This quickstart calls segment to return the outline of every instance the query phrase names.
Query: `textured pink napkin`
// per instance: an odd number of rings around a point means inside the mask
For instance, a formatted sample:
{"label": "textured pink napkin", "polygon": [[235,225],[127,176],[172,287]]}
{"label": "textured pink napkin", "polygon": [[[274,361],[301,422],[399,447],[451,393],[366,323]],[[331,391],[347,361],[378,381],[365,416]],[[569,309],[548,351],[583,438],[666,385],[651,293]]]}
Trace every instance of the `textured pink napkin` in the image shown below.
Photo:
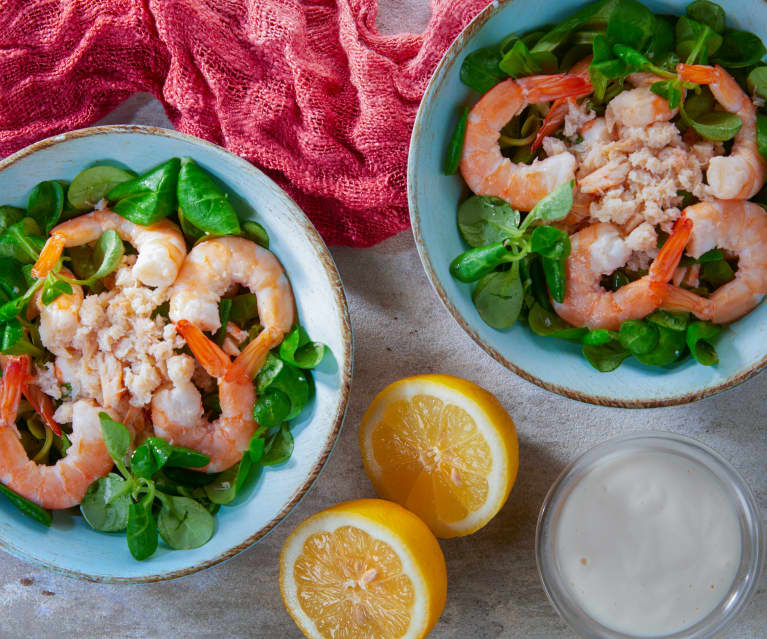
{"label": "textured pink napkin", "polygon": [[409,138],[417,108],[426,85],[441,56],[458,33],[487,4],[489,0],[432,0],[432,19],[423,35],[381,36],[376,29],[377,1],[373,0],[6,0],[0,3],[0,156],[47,136],[90,125],[135,92],[147,91],[159,98],[176,129],[216,142],[256,164],[292,195],[331,245],[370,246],[407,227],[406,170]]}

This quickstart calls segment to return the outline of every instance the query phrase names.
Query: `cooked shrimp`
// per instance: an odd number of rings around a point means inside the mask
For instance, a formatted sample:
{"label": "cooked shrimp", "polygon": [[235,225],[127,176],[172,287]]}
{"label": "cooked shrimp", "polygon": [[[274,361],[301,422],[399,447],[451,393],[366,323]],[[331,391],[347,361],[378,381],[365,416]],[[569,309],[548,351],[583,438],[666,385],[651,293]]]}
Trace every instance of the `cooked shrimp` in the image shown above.
{"label": "cooked shrimp", "polygon": [[[83,300],[83,290],[81,286],[74,284],[72,294],[63,294],[47,305],[42,303],[42,290],[38,292],[35,298],[35,306],[40,315],[39,333],[41,340],[47,349],[56,356],[71,356],[71,349],[75,334],[80,324],[79,314]],[[63,267],[60,272],[69,277],[75,277],[72,273]]]}
{"label": "cooked shrimp", "polygon": [[294,301],[291,287],[281,264],[271,252],[246,239],[235,237],[221,237],[200,243],[190,251],[170,292],[170,304],[169,317],[175,324],[184,319],[204,331],[216,331],[220,326],[218,303],[221,296],[235,284],[243,285],[256,295],[259,320],[264,329],[242,352],[249,364],[247,369],[259,370],[269,350],[277,346],[292,327],[294,319]]}
{"label": "cooked shrimp", "polygon": [[605,120],[609,130],[613,130],[616,123],[630,127],[645,127],[657,122],[668,121],[676,115],[679,109],[670,109],[667,100],[653,93],[644,81],[645,74],[634,74],[642,79],[635,78],[640,86],[620,93],[608,103],[605,112]]}
{"label": "cooked shrimp", "polygon": [[694,224],[687,252],[695,258],[716,247],[738,256],[738,268],[735,274],[735,279],[719,288],[707,299],[685,290],[668,285],[668,294],[661,307],[668,310],[690,311],[700,318],[719,324],[731,322],[741,317],[755,308],[767,294],[767,214],[759,205],[741,200],[702,202],[687,208],[685,212]]}
{"label": "cooked shrimp", "polygon": [[[575,102],[575,97],[563,97],[555,100],[552,104],[531,146],[531,151],[535,151],[542,143],[544,138],[553,134],[561,127],[565,120],[565,118],[571,107]],[[589,55],[578,62],[568,71],[568,75],[573,75],[581,77],[590,82],[588,68],[594,56]]]}
{"label": "cooked shrimp", "polygon": [[155,393],[152,402],[152,417],[155,433],[173,444],[188,447],[208,455],[211,460],[205,471],[210,472],[222,471],[239,462],[258,425],[253,418],[252,411],[256,399],[255,390],[251,377],[255,372],[242,365],[242,355],[232,362],[226,354],[199,329],[186,320],[179,320],[177,329],[184,337],[197,360],[218,382],[221,416],[212,423],[204,418],[200,392],[191,381],[194,370],[194,361],[186,355],[173,356],[168,362],[168,374],[172,384]]}
{"label": "cooked shrimp", "polygon": [[472,109],[468,119],[462,158],[460,166],[462,175],[471,189],[477,194],[503,198],[515,208],[524,211],[530,211],[537,202],[554,189],[572,179],[575,171],[575,158],[569,153],[561,153],[530,165],[513,163],[502,155],[499,145],[500,130],[529,104],[572,96],[584,95],[592,90],[589,82],[582,77],[566,75],[550,75],[505,80],[486,93]]}
{"label": "cooked shrimp", "polygon": [[54,465],[40,465],[29,459],[14,428],[0,426],[0,481],[19,494],[45,508],[56,509],[69,508],[80,503],[88,488],[93,481],[108,474],[114,463],[107,451],[102,434],[99,417],[100,407],[89,401],[82,400],[75,403],[73,408],[71,444],[65,456]]}
{"label": "cooked shrimp", "polygon": [[659,308],[666,291],[664,283],[670,280],[680,260],[691,231],[692,222],[683,216],[677,222],[673,233],[668,239],[653,262],[647,275],[612,292],[606,291],[600,284],[601,277],[623,266],[631,255],[631,250],[615,225],[607,223],[601,223],[590,226],[571,236],[572,249],[566,265],[566,294],[563,303],[554,303],[554,308],[558,315],[575,326],[586,326],[591,329],[602,328],[617,330],[625,320],[642,318]]}
{"label": "cooked shrimp", "polygon": [[45,277],[59,259],[64,248],[82,245],[97,240],[105,230],[115,230],[123,240],[131,243],[137,250],[138,256],[134,269],[135,276],[142,283],[151,287],[170,286],[175,280],[186,254],[186,246],[183,234],[177,225],[166,219],[149,226],[137,225],[107,209],[103,209],[65,221],[54,228],[33,270],[33,274],[39,278]]}
{"label": "cooked shrimp", "polygon": [[756,109],[750,98],[740,87],[734,78],[719,65],[713,66],[678,64],[677,69],[681,80],[708,85],[715,98],[725,110],[738,115],[743,123],[741,129],[735,137],[730,156],[716,156],[710,160],[707,172],[707,180],[711,194],[722,200],[736,199],[745,200],[754,196],[764,185],[767,178],[767,162],[758,151],[756,129]]}

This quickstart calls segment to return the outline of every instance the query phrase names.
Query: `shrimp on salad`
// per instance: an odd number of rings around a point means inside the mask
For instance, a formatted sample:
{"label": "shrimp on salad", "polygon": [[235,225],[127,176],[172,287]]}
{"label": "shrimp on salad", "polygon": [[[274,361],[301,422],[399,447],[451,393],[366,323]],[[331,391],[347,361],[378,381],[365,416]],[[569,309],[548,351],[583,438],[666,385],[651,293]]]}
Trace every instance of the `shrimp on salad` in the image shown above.
{"label": "shrimp on salad", "polygon": [[577,75],[547,75],[505,80],[489,91],[469,112],[460,170],[469,187],[479,195],[495,196],[504,199],[514,208],[525,211],[531,210],[537,202],[554,189],[572,179],[574,175],[575,159],[569,154],[562,154],[531,165],[516,164],[502,155],[499,145],[500,130],[529,104],[589,93],[592,89],[587,80]]}
{"label": "shrimp on salad", "polygon": [[[94,529],[117,533],[130,527],[135,505],[147,518],[160,517],[138,546],[130,535],[127,548],[136,559],[146,559],[155,549],[158,532],[171,548],[184,549],[204,544],[215,531],[213,496],[198,487],[217,481],[215,505],[232,499],[244,488],[214,474],[231,468],[239,476],[272,450],[267,463],[279,464],[291,455],[289,424],[312,399],[311,369],[320,364],[326,351],[298,323],[292,287],[278,258],[268,250],[268,231],[252,220],[241,223],[223,188],[190,158],[172,158],[141,175],[102,164],[84,169],[69,185],[53,179],[35,186],[35,192],[56,196],[39,198],[35,210],[4,206],[0,242],[4,247],[0,293],[0,367],[0,494],[41,525],[50,525],[52,515],[44,509],[63,509],[80,504],[84,520]],[[193,534],[163,530],[161,521],[169,508],[178,519],[194,510]],[[267,361],[273,374],[255,378]],[[269,398],[279,396],[282,403],[274,410]],[[82,213],[60,223],[61,214]],[[210,473],[205,477],[191,472],[192,468]]]}
{"label": "shrimp on salad", "polygon": [[259,371],[269,350],[280,344],[283,338],[292,327],[295,314],[292,290],[283,268],[272,252],[248,240],[235,237],[226,237],[208,240],[197,245],[189,254],[170,293],[170,319],[177,323],[181,320],[186,320],[203,331],[214,331],[221,327],[217,303],[223,294],[235,284],[243,285],[256,295],[260,322],[263,329],[255,340],[248,345],[243,353],[248,369],[253,377]]}
{"label": "shrimp on salad", "polygon": [[72,419],[72,432],[69,437],[71,444],[65,456],[52,465],[39,464],[29,459],[20,439],[15,423],[19,402],[29,375],[29,359],[25,356],[5,356],[3,363],[3,378],[0,405],[2,409],[2,424],[0,428],[0,480],[15,492],[44,508],[63,509],[79,504],[91,483],[109,472],[114,463],[107,451],[101,430],[98,414],[102,409],[91,402],[81,400],[75,404]]}
{"label": "shrimp on salad", "polygon": [[134,269],[137,279],[148,286],[170,286],[175,280],[186,254],[186,246],[183,234],[177,225],[166,219],[149,226],[142,226],[134,223],[107,209],[101,209],[69,220],[53,228],[51,234],[33,270],[33,275],[39,278],[45,277],[58,261],[64,248],[79,246],[98,240],[102,233],[107,230],[115,230],[122,239],[131,243],[138,250],[138,257]]}
{"label": "shrimp on salad", "polygon": [[707,299],[690,291],[669,285],[667,294],[662,304],[662,308],[675,311],[690,311],[700,319],[709,320],[716,324],[728,323],[738,319],[752,310],[762,301],[767,293],[767,215],[760,205],[740,200],[703,202],[687,208],[685,212],[694,224],[687,251],[691,257],[697,258],[716,247],[738,257],[738,266],[734,279],[718,288]]}
{"label": "shrimp on salad", "polygon": [[627,80],[635,87],[620,93],[608,103],[605,113],[605,121],[609,130],[613,129],[616,123],[630,127],[646,127],[657,122],[665,122],[671,120],[678,112],[678,108],[670,109],[667,100],[651,91],[650,86],[661,79],[651,74],[641,73],[636,73],[628,76]]}
{"label": "shrimp on salad", "polygon": [[[40,318],[39,332],[41,339],[49,351],[55,355],[67,357],[71,352],[75,334],[80,324],[80,319],[79,315],[84,297],[83,287],[78,284],[71,284],[72,293],[61,295],[47,305],[42,302],[42,291],[38,291],[35,297],[34,306]],[[75,277],[68,269],[62,268],[60,273],[68,277]]]}
{"label": "shrimp on salad", "polygon": [[191,448],[210,456],[210,462],[203,470],[210,472],[221,472],[239,462],[258,425],[251,415],[256,397],[251,377],[254,373],[243,365],[242,354],[233,363],[226,354],[199,329],[185,320],[179,320],[177,327],[200,364],[205,368],[206,372],[217,380],[221,413],[219,418],[210,423],[204,416],[201,394],[192,381],[194,362],[185,355],[174,356],[168,363],[170,384],[155,394],[152,403],[152,420],[155,432],[172,444]]}
{"label": "shrimp on salad", "polygon": [[672,278],[686,246],[693,226],[692,220],[684,216],[677,221],[673,233],[660,251],[650,267],[648,274],[612,292],[606,291],[601,285],[601,278],[626,264],[631,251],[615,226],[607,223],[594,224],[571,236],[572,251],[567,261],[566,295],[562,303],[554,302],[554,307],[559,316],[575,326],[586,326],[591,329],[603,328],[616,331],[624,321],[643,318],[657,309],[663,301],[666,294],[665,284]]}
{"label": "shrimp on salad", "polygon": [[[257,426],[251,415],[256,395],[251,380],[261,368],[268,352],[280,343],[294,322],[294,304],[292,290],[280,263],[270,251],[242,238],[229,237],[212,239],[197,245],[189,254],[171,291],[169,314],[200,364],[217,380],[222,413],[219,419],[211,423],[204,419],[199,391],[192,384],[193,367],[188,359],[177,359],[168,365],[172,385],[158,392],[153,400],[152,413],[155,430],[170,441],[202,451],[211,458],[208,472],[224,470],[239,461]],[[218,308],[219,298],[236,283],[245,286],[256,296],[262,331],[231,363],[226,354],[203,334],[202,330],[216,331],[221,325]]]}
{"label": "shrimp on salad", "polygon": [[708,85],[715,98],[724,109],[739,116],[743,123],[735,137],[730,155],[713,157],[710,162],[707,173],[709,188],[713,196],[722,200],[746,200],[756,195],[765,184],[767,177],[767,159],[759,152],[757,142],[757,115],[755,106],[751,99],[741,88],[733,77],[719,65],[711,66],[679,64],[677,68],[681,80]]}
{"label": "shrimp on salad", "polygon": [[[458,205],[458,231],[468,247],[451,261],[449,271],[457,281],[475,286],[469,293],[480,318],[491,327],[503,331],[520,319],[537,335],[582,340],[584,358],[598,370],[608,372],[631,355],[644,365],[666,366],[690,355],[702,365],[716,365],[710,350],[691,347],[719,330],[688,321],[690,313],[714,325],[730,323],[752,310],[767,294],[767,259],[758,254],[765,242],[767,163],[767,116],[764,47],[755,33],[726,31],[727,35],[712,37],[704,15],[658,16],[640,2],[634,2],[629,15],[610,3],[594,3],[563,23],[524,33],[510,33],[496,44],[465,55],[460,68],[460,81],[483,94],[465,118],[459,121],[448,148],[447,174],[462,152],[461,173],[472,194]],[[671,309],[687,313],[683,318],[668,314]],[[743,35],[743,46],[732,44]],[[667,28],[655,29],[661,19]]]}

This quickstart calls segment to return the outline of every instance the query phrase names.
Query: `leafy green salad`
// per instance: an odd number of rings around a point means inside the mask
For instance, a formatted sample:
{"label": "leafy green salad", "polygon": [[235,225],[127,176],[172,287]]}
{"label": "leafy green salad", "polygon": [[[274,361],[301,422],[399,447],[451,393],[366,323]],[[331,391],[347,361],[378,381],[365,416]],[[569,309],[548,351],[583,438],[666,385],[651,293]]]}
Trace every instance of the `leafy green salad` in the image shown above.
{"label": "leafy green salad", "polygon": [[[672,120],[682,135],[723,144],[727,153],[743,124],[741,117],[720,108],[708,86],[681,80],[677,65],[721,65],[752,99],[757,111],[756,134],[759,154],[767,160],[767,66],[763,60],[767,51],[760,38],[751,32],[728,28],[724,9],[710,0],[696,0],[687,6],[685,16],[654,14],[638,0],[603,0],[587,5],[558,24],[543,26],[525,34],[512,33],[495,45],[470,52],[463,61],[460,71],[461,82],[482,95],[509,78],[565,73],[577,63],[588,60],[587,76],[592,91],[578,99],[598,117],[604,114],[609,102],[630,87],[626,79],[637,71],[655,76],[649,89],[678,111]],[[473,284],[472,299],[480,316],[488,325],[501,331],[521,321],[537,335],[564,339],[581,345],[583,354],[593,367],[605,373],[616,369],[626,358],[634,357],[646,365],[671,367],[692,356],[698,363],[709,366],[719,362],[714,343],[723,326],[697,320],[691,313],[659,310],[642,319],[625,321],[618,330],[596,329],[570,325],[555,312],[553,302],[565,301],[571,227],[564,221],[572,209],[578,187],[574,180],[553,190],[528,213],[517,211],[503,198],[473,193],[457,207],[457,228],[469,249],[455,258],[450,266],[451,275],[460,282]],[[499,131],[500,154],[518,166],[547,158],[539,143],[543,134],[564,140],[561,122],[556,130],[547,129],[552,120],[549,103],[529,104]],[[684,256],[680,266],[698,265],[700,276],[695,285],[680,284],[705,299],[736,276],[738,257],[716,248],[696,259]],[[463,108],[445,157],[444,174],[454,175],[462,164],[470,107]],[[602,278],[601,286],[611,292],[646,275],[648,271],[623,267]],[[683,208],[699,202],[691,193],[679,190]],[[763,188],[751,201],[767,206],[767,188]],[[658,249],[668,236],[658,229]],[[569,144],[578,144],[581,139],[566,139]]]}
{"label": "leafy green salad", "polygon": [[[81,286],[85,296],[107,291],[114,285],[110,278],[133,248],[113,229],[103,231],[97,241],[66,248],[42,278],[36,272],[47,241],[54,237],[59,223],[108,206],[111,211],[137,225],[150,226],[167,219],[181,228],[188,249],[211,238],[238,235],[268,249],[269,238],[265,228],[255,221],[241,222],[225,189],[191,158],[172,158],[140,175],[120,165],[100,164],[85,169],[70,182],[54,179],[41,182],[30,192],[26,208],[0,205],[0,359],[3,363],[3,429],[14,425],[28,459],[39,465],[53,466],[66,457],[73,425],[56,423],[52,413],[62,402],[71,400],[72,386],[64,383],[61,397],[53,400],[33,385],[33,375],[57,359],[43,344],[36,304],[49,305]],[[131,430],[102,411],[100,417],[101,432],[115,468],[89,486],[80,505],[80,514],[93,529],[107,533],[125,533],[130,553],[138,560],[149,558],[158,547],[158,536],[172,549],[194,548],[205,544],[214,533],[216,511],[248,493],[261,469],[285,463],[293,455],[294,442],[290,426],[314,398],[313,370],[326,356],[327,346],[311,340],[302,326],[296,323],[279,346],[271,350],[254,380],[256,400],[251,412],[258,426],[240,462],[222,472],[200,472],[211,460],[206,454],[172,444],[148,431],[134,440]],[[207,338],[223,346],[231,322],[246,336],[239,344],[244,349],[262,330],[255,294],[239,285],[227,292],[218,304],[221,329]],[[0,492],[23,512],[45,526],[52,524],[51,512],[1,483]],[[217,390],[200,388],[206,421],[211,422],[222,413]],[[27,376],[11,377],[12,363],[27,365]],[[153,310],[152,317],[169,318],[167,301]],[[0,459],[0,466],[8,468],[17,464]],[[177,352],[190,353],[187,346]]]}

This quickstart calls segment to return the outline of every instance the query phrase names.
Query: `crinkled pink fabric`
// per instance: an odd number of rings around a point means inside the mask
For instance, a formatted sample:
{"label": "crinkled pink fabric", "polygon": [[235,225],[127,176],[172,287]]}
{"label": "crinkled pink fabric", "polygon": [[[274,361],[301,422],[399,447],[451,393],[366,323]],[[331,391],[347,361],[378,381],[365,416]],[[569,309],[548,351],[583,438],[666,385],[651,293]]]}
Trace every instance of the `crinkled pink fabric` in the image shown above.
{"label": "crinkled pink fabric", "polygon": [[450,42],[490,0],[432,0],[432,18],[424,35],[381,36],[376,30],[377,0],[1,0],[0,5],[0,157],[44,137],[90,125],[135,92],[146,91],[160,99],[176,129],[216,142],[254,163],[288,191],[314,222],[328,243],[369,247],[407,227],[406,170],[409,138],[417,108],[429,78]]}

